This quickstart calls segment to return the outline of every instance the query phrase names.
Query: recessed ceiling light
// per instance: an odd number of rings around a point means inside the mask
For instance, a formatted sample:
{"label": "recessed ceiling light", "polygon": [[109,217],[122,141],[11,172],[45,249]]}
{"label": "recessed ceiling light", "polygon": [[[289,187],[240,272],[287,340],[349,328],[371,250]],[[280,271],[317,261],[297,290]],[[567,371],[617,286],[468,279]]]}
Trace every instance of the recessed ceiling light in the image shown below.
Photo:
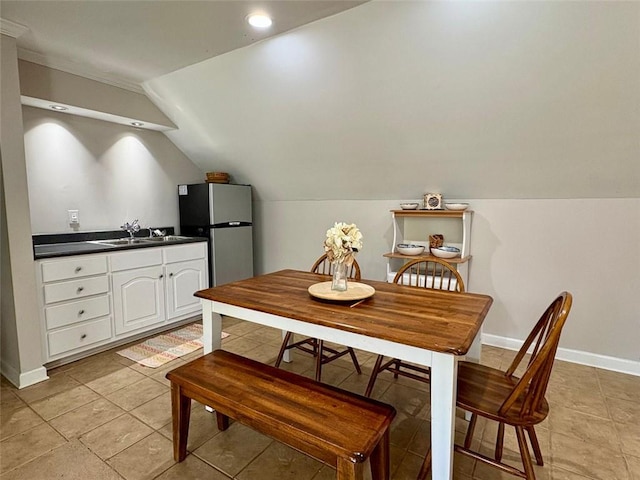
{"label": "recessed ceiling light", "polygon": [[131,122],[131,125],[136,127],[140,127],[144,126],[144,123],[140,122]]}
{"label": "recessed ceiling light", "polygon": [[252,26],[258,28],[269,28],[272,24],[272,19],[268,16],[264,14],[252,14],[247,17],[248,23]]}
{"label": "recessed ceiling light", "polygon": [[61,111],[68,110],[68,108],[64,106],[58,105],[51,105],[50,108],[56,110]]}

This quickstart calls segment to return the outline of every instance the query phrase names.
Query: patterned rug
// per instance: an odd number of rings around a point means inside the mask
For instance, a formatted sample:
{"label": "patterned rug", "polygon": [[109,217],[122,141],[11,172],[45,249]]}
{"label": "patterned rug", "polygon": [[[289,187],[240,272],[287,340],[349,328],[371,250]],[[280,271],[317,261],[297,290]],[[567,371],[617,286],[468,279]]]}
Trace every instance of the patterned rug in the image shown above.
{"label": "patterned rug", "polygon": [[[156,368],[172,360],[185,355],[203,347],[202,338],[203,333],[202,324],[193,324],[178,330],[159,335],[143,342],[129,347],[117,352],[118,354],[147,367]],[[230,334],[223,332],[221,338],[226,338]]]}

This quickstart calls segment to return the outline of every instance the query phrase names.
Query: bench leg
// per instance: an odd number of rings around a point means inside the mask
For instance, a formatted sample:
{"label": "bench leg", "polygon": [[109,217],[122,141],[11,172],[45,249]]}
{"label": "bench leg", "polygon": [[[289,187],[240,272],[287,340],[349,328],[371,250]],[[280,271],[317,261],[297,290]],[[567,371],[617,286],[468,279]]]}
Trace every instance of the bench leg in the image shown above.
{"label": "bench leg", "polygon": [[389,429],[387,430],[380,440],[378,444],[373,451],[370,458],[372,480],[389,480],[390,476]]}
{"label": "bench leg", "polygon": [[223,414],[216,410],[216,416],[217,426],[220,431],[222,431],[226,430],[229,426],[229,417]]}
{"label": "bench leg", "polygon": [[341,458],[337,458],[337,471],[336,480],[363,480],[364,476],[364,470],[363,463],[353,463],[347,459]]}
{"label": "bench leg", "polygon": [[191,408],[191,399],[182,394],[180,386],[173,384],[171,385],[172,407],[173,445],[174,461],[181,462],[186,458],[188,434]]}

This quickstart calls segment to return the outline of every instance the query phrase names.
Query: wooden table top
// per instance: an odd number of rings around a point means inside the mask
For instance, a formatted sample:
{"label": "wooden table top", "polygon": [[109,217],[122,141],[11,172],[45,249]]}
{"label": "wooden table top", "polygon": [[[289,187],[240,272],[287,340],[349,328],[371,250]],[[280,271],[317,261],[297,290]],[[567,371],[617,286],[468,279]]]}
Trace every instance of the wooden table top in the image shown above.
{"label": "wooden table top", "polygon": [[352,302],[329,302],[314,298],[308,292],[308,287],[316,283],[327,281],[328,276],[293,270],[284,270],[199,291],[195,295],[203,299],[223,303],[368,336],[434,351],[463,355],[468,351],[493,301],[489,295],[450,292],[398,285],[381,281],[363,280],[358,281],[376,288],[376,294],[351,309]]}

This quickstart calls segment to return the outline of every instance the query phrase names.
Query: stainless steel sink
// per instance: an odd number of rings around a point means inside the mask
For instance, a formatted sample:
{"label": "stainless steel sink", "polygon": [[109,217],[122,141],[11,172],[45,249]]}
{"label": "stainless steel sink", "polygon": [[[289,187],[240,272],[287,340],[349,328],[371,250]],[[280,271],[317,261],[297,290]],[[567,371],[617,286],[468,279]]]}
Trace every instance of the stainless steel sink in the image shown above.
{"label": "stainless steel sink", "polygon": [[131,245],[143,243],[144,239],[136,238],[130,239],[132,238],[121,238],[123,239],[103,240],[99,240],[91,241],[90,243],[105,245],[118,246]]}
{"label": "stainless steel sink", "polygon": [[141,240],[148,242],[158,243],[176,241],[180,241],[189,239],[190,237],[171,235],[167,235],[169,236],[157,237],[150,237],[142,239]]}

